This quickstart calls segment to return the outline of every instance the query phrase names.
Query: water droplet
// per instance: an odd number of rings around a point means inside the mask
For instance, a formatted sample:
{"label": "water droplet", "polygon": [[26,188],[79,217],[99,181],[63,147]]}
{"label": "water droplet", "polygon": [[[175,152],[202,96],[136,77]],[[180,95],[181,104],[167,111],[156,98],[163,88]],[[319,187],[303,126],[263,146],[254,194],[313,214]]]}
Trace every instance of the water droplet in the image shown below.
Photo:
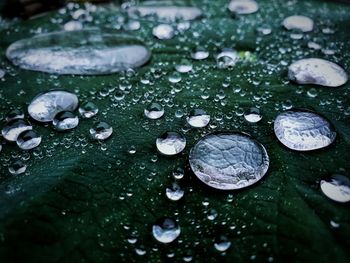
{"label": "water droplet", "polygon": [[290,80],[294,81],[299,84],[311,84],[324,86],[331,87],[337,87],[342,85],[346,83],[348,78],[346,71],[338,65],[332,62],[326,60],[315,58],[308,58],[299,60],[291,64],[288,69],[288,76]]}
{"label": "water droplet", "polygon": [[294,15],[292,16],[290,16],[284,19],[282,25],[288,30],[298,30],[302,32],[309,32],[313,30],[314,24],[313,20],[308,17],[304,16]]}
{"label": "water droplet", "polygon": [[55,129],[59,131],[63,131],[73,129],[78,126],[79,122],[79,118],[74,114],[71,112],[68,111],[64,111],[59,113],[54,117],[53,121],[53,125],[55,128]]}
{"label": "water droplet", "polygon": [[181,230],[180,231],[180,227],[177,223],[177,222],[172,219],[168,218],[161,218],[153,225],[152,229],[152,233],[155,239],[160,242],[163,243],[170,243],[174,241],[180,234]]}
{"label": "water droplet", "polygon": [[241,133],[213,133],[203,137],[191,150],[189,158],[191,169],[198,178],[207,185],[217,189],[226,190],[240,189],[252,185],[261,179],[267,172],[269,164],[269,157],[263,145],[253,139],[249,136]]}
{"label": "water droplet", "polygon": [[228,9],[232,12],[238,14],[250,14],[254,13],[258,11],[259,7],[256,1],[252,0],[231,0],[231,1],[229,4]]}
{"label": "water droplet", "polygon": [[97,107],[94,103],[90,102],[85,102],[79,107],[79,111],[80,115],[84,118],[91,118],[95,116],[98,112],[99,111]]}
{"label": "water droplet", "polygon": [[204,127],[208,125],[210,121],[210,115],[206,113],[207,112],[201,109],[195,109],[193,110],[192,110],[187,118],[187,121],[189,125],[196,128],[200,128]]}
{"label": "water droplet", "polygon": [[98,140],[105,140],[109,138],[112,135],[113,129],[108,123],[104,122],[96,122],[92,128],[90,129],[90,133],[93,139]]}
{"label": "water droplet", "polygon": [[182,79],[181,75],[179,75],[181,74],[175,71],[176,72],[172,72],[174,73],[170,74],[168,78],[171,83],[177,83],[181,81]]}
{"label": "water droplet", "polygon": [[156,143],[156,144],[158,151],[164,155],[169,155],[167,156],[175,155],[181,153],[184,149],[186,145],[186,139],[182,134],[175,132],[165,132],[164,134],[157,138]]}
{"label": "water droplet", "polygon": [[74,31],[83,29],[83,25],[82,22],[78,21],[73,21],[75,20],[71,21],[70,21],[64,24],[64,26],[63,26],[65,31]]}
{"label": "water droplet", "polygon": [[58,113],[64,111],[74,111],[78,106],[78,99],[76,95],[72,93],[64,91],[56,90],[54,91],[49,91],[45,93],[40,94],[33,99],[28,107],[28,112],[31,117],[36,120],[40,122],[51,122]]}
{"label": "water droplet", "polygon": [[24,114],[21,110],[15,109],[12,110],[6,114],[5,120],[8,122],[16,119],[24,119]]}
{"label": "water droplet", "polygon": [[145,116],[150,119],[157,119],[161,118],[164,114],[164,108],[158,103],[150,103],[144,111]]}
{"label": "water droplet", "polygon": [[58,74],[88,74],[106,74],[123,71],[129,68],[139,67],[146,63],[150,58],[151,54],[149,49],[142,43],[138,40],[124,35],[119,35],[108,33],[104,33],[99,30],[92,29],[90,30],[82,30],[71,32],[64,31],[45,34],[26,39],[20,40],[10,45],[6,53],[8,59],[21,68]]}
{"label": "water droplet", "polygon": [[201,47],[197,47],[192,51],[191,56],[192,58],[196,60],[203,60],[207,58],[208,58],[209,54],[209,53],[205,48]]}
{"label": "water droplet", "polygon": [[152,33],[153,35],[159,39],[163,40],[166,39],[170,39],[174,37],[175,32],[174,28],[170,25],[166,24],[161,24],[153,28]]}
{"label": "water droplet", "polygon": [[171,187],[166,188],[166,194],[167,198],[173,201],[177,201],[181,199],[184,195],[184,191],[181,188],[177,182],[173,182]]}
{"label": "water droplet", "polygon": [[0,79],[1,79],[5,76],[6,72],[4,70],[0,69]]}
{"label": "water droplet", "polygon": [[13,175],[17,175],[25,173],[26,169],[27,169],[27,165],[20,160],[17,160],[10,164],[8,168],[10,173]]}
{"label": "water droplet", "polygon": [[19,119],[20,120],[16,119],[9,122],[3,127],[2,132],[2,136],[8,141],[16,141],[18,136],[23,132],[28,130],[32,130],[32,125],[29,124],[23,120]]}
{"label": "water droplet", "polygon": [[252,107],[244,113],[244,116],[245,120],[251,123],[255,123],[259,122],[262,118],[262,114],[261,116],[260,111],[258,108]]}
{"label": "water droplet", "polygon": [[190,72],[193,68],[193,66],[191,62],[190,61],[186,59],[182,59],[179,64],[176,65],[175,68],[179,73],[186,73]]}
{"label": "water droplet", "polygon": [[183,178],[184,176],[184,169],[180,168],[182,167],[178,167],[174,169],[172,174],[175,179],[179,180]]}
{"label": "water droplet", "polygon": [[305,110],[290,110],[292,111],[287,111],[277,116],[274,123],[274,131],[276,136],[281,143],[290,149],[298,151],[307,151],[319,149],[326,147],[333,143],[336,137],[336,132],[330,122],[323,117],[313,112]]}
{"label": "water droplet", "polygon": [[220,235],[215,241],[214,246],[217,251],[222,252],[226,251],[231,245],[231,243],[226,236]]}
{"label": "water droplet", "polygon": [[29,130],[21,133],[17,138],[16,142],[20,149],[21,148],[23,150],[29,150],[34,148],[40,145],[41,141],[42,141],[42,137],[34,131],[33,130]]}
{"label": "water droplet", "polygon": [[239,59],[239,55],[238,54],[235,50],[227,48],[225,49],[224,49],[216,56],[216,60],[218,68],[224,68],[233,67]]}
{"label": "water droplet", "polygon": [[343,203],[350,202],[350,180],[346,177],[345,176],[336,174],[337,175],[332,175],[331,177],[320,181],[320,187],[323,193],[324,194],[329,198],[334,201]]}

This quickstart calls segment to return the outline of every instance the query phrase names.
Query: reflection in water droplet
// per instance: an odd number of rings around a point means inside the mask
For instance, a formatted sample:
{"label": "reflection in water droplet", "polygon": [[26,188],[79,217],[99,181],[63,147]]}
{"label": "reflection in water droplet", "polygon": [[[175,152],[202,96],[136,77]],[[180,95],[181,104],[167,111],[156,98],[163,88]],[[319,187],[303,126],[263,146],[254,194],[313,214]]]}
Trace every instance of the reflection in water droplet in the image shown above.
{"label": "reflection in water droplet", "polygon": [[204,110],[200,109],[196,109],[192,110],[187,118],[187,121],[189,125],[196,128],[200,128],[204,127],[208,125],[210,121],[210,115],[205,112]]}
{"label": "reflection in water droplet", "polygon": [[171,187],[166,188],[166,194],[167,198],[173,201],[177,201],[181,199],[184,195],[184,191],[181,188],[177,182],[173,182]]}
{"label": "reflection in water droplet", "polygon": [[24,119],[24,114],[21,110],[15,109],[7,113],[5,118],[6,122],[9,122],[16,119]]}
{"label": "reflection in water droplet", "polygon": [[245,134],[237,133],[213,133],[203,137],[191,150],[189,160],[191,168],[195,175],[203,182],[211,187],[223,190],[227,190],[240,189],[254,184],[262,178],[267,172],[269,164],[269,158],[265,149],[261,144]]}
{"label": "reflection in water droplet", "polygon": [[164,114],[164,108],[158,103],[152,103],[147,106],[147,107],[144,111],[145,116],[150,119],[157,119],[161,118]]}
{"label": "reflection in water droplet", "polygon": [[192,51],[191,56],[193,59],[198,60],[203,60],[207,58],[208,58],[209,54],[209,53],[205,48],[198,46],[200,47],[197,47]]}
{"label": "reflection in water droplet", "polygon": [[90,102],[85,102],[79,107],[79,111],[80,115],[84,118],[91,118],[95,116],[98,112],[99,111],[97,107],[94,103]]}
{"label": "reflection in water droplet", "polygon": [[314,150],[326,147],[333,143],[336,137],[336,132],[330,122],[321,116],[313,112],[305,110],[290,110],[292,111],[287,111],[277,116],[274,123],[274,131],[276,136],[281,143],[290,149],[298,151],[307,151]]}
{"label": "reflection in water droplet", "polygon": [[55,91],[49,91],[45,93],[40,94],[33,99],[28,107],[28,112],[31,117],[36,120],[42,122],[51,122],[58,113],[64,111],[74,111],[78,106],[79,101],[76,95],[72,93],[64,91],[57,90]]}
{"label": "reflection in water droplet", "polygon": [[175,179],[179,180],[183,178],[184,176],[184,169],[180,167],[178,167],[174,169],[172,174]]}
{"label": "reflection in water droplet", "polygon": [[180,231],[180,227],[177,223],[177,222],[172,219],[168,218],[161,218],[153,225],[152,230],[153,237],[158,241],[162,243],[170,243],[174,241],[180,234],[181,230]]}
{"label": "reflection in water droplet", "polygon": [[104,122],[96,122],[92,128],[90,129],[90,133],[93,139],[98,140],[105,140],[109,138],[112,135],[113,129],[108,123]]}
{"label": "reflection in water droplet", "polygon": [[288,30],[299,30],[302,32],[309,32],[313,30],[314,24],[313,20],[305,16],[293,15],[294,16],[290,16],[284,19],[282,25]]}
{"label": "reflection in water droplet", "polygon": [[156,144],[158,151],[164,155],[169,155],[167,156],[175,155],[181,153],[184,149],[186,145],[186,141],[185,137],[181,134],[176,132],[167,132],[157,138],[156,143]]}
{"label": "reflection in water droplet", "polygon": [[79,122],[79,118],[74,114],[72,112],[66,111],[64,111],[59,113],[54,117],[53,121],[53,125],[55,129],[59,131],[63,131],[73,129],[78,126]]}
{"label": "reflection in water droplet", "polygon": [[259,8],[257,2],[253,0],[231,0],[231,2],[229,4],[228,9],[232,12],[238,14],[251,14],[257,12]]}
{"label": "reflection in water droplet", "polygon": [[258,108],[252,107],[244,113],[244,116],[245,120],[251,123],[255,123],[259,122],[262,118],[262,114],[261,116],[260,111]]}
{"label": "reflection in water droplet", "polygon": [[19,119],[15,119],[7,123],[3,128],[1,132],[2,132],[2,136],[8,141],[16,141],[16,140],[20,133],[24,132],[25,131],[30,130],[32,129],[32,125],[29,124],[23,120]]}
{"label": "reflection in water droplet", "polygon": [[42,138],[41,136],[34,131],[33,130],[29,130],[21,133],[17,138],[16,142],[20,149],[21,148],[23,150],[29,150],[34,148],[40,145]]}
{"label": "reflection in water droplet", "polygon": [[329,198],[334,201],[343,203],[350,202],[350,180],[346,177],[342,175],[334,175],[329,178],[320,181],[320,187],[323,193]]}
{"label": "reflection in water droplet", "polygon": [[27,169],[27,165],[20,160],[18,160],[10,164],[8,168],[10,173],[13,175],[18,175],[24,173],[25,173],[26,169]]}
{"label": "reflection in water droplet", "polygon": [[173,27],[167,24],[161,24],[153,28],[152,33],[153,35],[159,39],[163,40],[166,39],[170,39],[174,37],[175,32]]}
{"label": "reflection in water droplet", "polygon": [[193,69],[193,65],[192,65],[191,61],[190,61],[186,59],[182,59],[179,64],[178,63],[175,67],[176,71],[178,71],[180,73],[185,73],[189,72]]}
{"label": "reflection in water droplet", "polygon": [[315,58],[308,58],[299,60],[291,64],[288,69],[288,76],[290,80],[294,81],[299,84],[311,84],[324,86],[331,87],[337,87],[342,85],[346,83],[348,79],[347,73],[338,65],[332,62],[326,60]]}
{"label": "reflection in water droplet", "polygon": [[215,241],[214,246],[217,251],[222,252],[226,251],[231,245],[231,243],[226,236],[220,235]]}

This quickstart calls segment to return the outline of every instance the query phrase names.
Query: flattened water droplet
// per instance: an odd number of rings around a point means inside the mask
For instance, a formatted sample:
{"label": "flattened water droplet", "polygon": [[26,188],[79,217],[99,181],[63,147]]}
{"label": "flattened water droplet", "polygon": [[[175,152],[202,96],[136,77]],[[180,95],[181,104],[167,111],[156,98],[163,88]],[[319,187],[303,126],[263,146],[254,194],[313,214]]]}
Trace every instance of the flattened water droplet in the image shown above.
{"label": "flattened water droplet", "polygon": [[18,136],[23,132],[28,130],[32,130],[32,125],[29,124],[23,120],[19,119],[16,119],[9,122],[3,127],[2,132],[2,136],[8,141],[16,141]]}
{"label": "flattened water droplet", "polygon": [[269,165],[269,158],[264,146],[247,135],[240,133],[233,133],[223,132],[221,133],[214,133],[204,136],[191,150],[189,157],[190,166],[195,175],[203,182],[211,187],[223,190],[227,190],[240,189],[252,185],[261,179],[267,172]]}
{"label": "flattened water droplet", "polygon": [[299,84],[311,84],[324,86],[331,87],[338,87],[346,83],[348,78],[346,71],[338,65],[332,62],[326,60],[315,58],[308,58],[299,60],[291,64],[288,69],[288,76],[290,80],[294,81]]}
{"label": "flattened water droplet", "polygon": [[337,175],[333,175],[329,178],[320,181],[320,187],[323,193],[324,194],[329,198],[334,201],[342,203],[350,202],[350,179],[342,175],[341,175],[335,174]]}
{"label": "flattened water droplet", "polygon": [[24,119],[24,114],[21,110],[15,109],[13,110],[12,110],[6,114],[5,120],[8,122],[12,120],[19,119]]}
{"label": "flattened water droplet", "polygon": [[91,102],[86,102],[81,105],[80,104],[79,111],[80,115],[84,118],[91,118],[95,116],[98,112],[99,110],[95,104]]}
{"label": "flattened water droplet", "polygon": [[21,148],[23,150],[29,150],[34,148],[40,145],[42,138],[39,134],[32,130],[28,130],[21,133],[17,138],[16,142],[20,149]]}
{"label": "flattened water droplet", "polygon": [[177,201],[181,199],[184,195],[184,191],[181,188],[177,182],[173,182],[171,187],[166,188],[166,194],[167,198],[173,201]]}
{"label": "flattened water droplet", "polygon": [[126,70],[130,68],[140,67],[148,61],[151,55],[150,50],[142,43],[138,40],[127,36],[93,30],[82,30],[71,32],[58,32],[36,36],[32,38],[20,40],[10,45],[6,53],[8,59],[18,66],[25,69],[58,74],[76,74],[80,75],[103,74],[107,74]]}
{"label": "flattened water droplet", "polygon": [[203,12],[199,8],[195,7],[187,6],[173,6],[169,5],[169,6],[146,5],[140,6],[133,6],[128,9],[129,16],[139,16],[143,17],[150,16],[156,16],[160,20],[170,21],[183,20],[193,20],[201,16]]}
{"label": "flattened water droplet", "polygon": [[17,160],[10,164],[8,168],[10,173],[13,175],[17,175],[25,173],[26,169],[27,169],[27,165],[20,160]]}
{"label": "flattened water droplet", "polygon": [[64,111],[74,111],[78,106],[78,99],[76,95],[72,93],[65,91],[55,90],[57,91],[49,91],[45,93],[40,94],[33,99],[28,107],[28,112],[31,117],[36,120],[42,122],[51,122],[58,113]]}
{"label": "flattened water droplet", "polygon": [[336,137],[336,132],[328,120],[321,116],[313,112],[305,110],[290,110],[278,115],[274,123],[274,131],[276,136],[281,143],[292,150],[301,151],[307,151],[319,149],[326,147],[333,143]]}
{"label": "flattened water droplet", "polygon": [[187,121],[189,125],[196,128],[200,128],[204,127],[208,125],[210,121],[210,115],[206,113],[207,112],[201,109],[195,109],[193,110],[192,110],[187,118]]}
{"label": "flattened water droplet", "polygon": [[175,33],[174,29],[171,25],[165,24],[161,24],[153,28],[152,33],[155,37],[162,40],[167,39],[172,39]]}
{"label": "flattened water droplet", "polygon": [[56,115],[53,120],[53,125],[55,128],[55,129],[59,131],[63,131],[73,129],[78,126],[79,122],[79,118],[74,114],[73,113],[68,111],[63,111],[65,112],[61,112]]}
{"label": "flattened water droplet", "polygon": [[209,53],[205,48],[201,47],[197,47],[192,51],[191,56],[192,58],[196,60],[203,60],[207,58],[208,58],[209,54]]}
{"label": "flattened water droplet", "polygon": [[232,0],[229,4],[228,9],[232,12],[238,14],[250,14],[254,13],[258,11],[259,7],[256,1],[252,0]]}
{"label": "flattened water droplet", "polygon": [[282,25],[288,30],[299,30],[303,32],[309,32],[313,30],[314,24],[313,20],[308,17],[304,16],[296,15],[292,15],[294,16],[290,16],[284,19]]}
{"label": "flattened water droplet", "polygon": [[161,118],[164,114],[164,108],[158,103],[152,103],[147,106],[147,107],[144,111],[145,116],[150,119],[157,119]]}
{"label": "flattened water droplet", "polygon": [[175,155],[181,153],[184,149],[186,145],[186,139],[182,134],[175,132],[165,132],[164,134],[157,138],[156,143],[156,144],[158,151],[164,155],[170,156]]}
{"label": "flattened water droplet", "polygon": [[112,134],[113,133],[113,129],[108,123],[104,122],[96,122],[92,128],[90,129],[90,133],[93,139],[98,140],[105,140],[109,138]]}
{"label": "flattened water droplet", "polygon": [[174,241],[180,234],[181,232],[180,227],[177,223],[177,222],[170,218],[161,218],[153,225],[152,230],[153,237],[158,241],[162,243],[170,243]]}
{"label": "flattened water droplet", "polygon": [[261,116],[260,111],[258,108],[252,107],[244,113],[244,116],[245,120],[251,123],[255,123],[259,122],[262,118],[262,114]]}

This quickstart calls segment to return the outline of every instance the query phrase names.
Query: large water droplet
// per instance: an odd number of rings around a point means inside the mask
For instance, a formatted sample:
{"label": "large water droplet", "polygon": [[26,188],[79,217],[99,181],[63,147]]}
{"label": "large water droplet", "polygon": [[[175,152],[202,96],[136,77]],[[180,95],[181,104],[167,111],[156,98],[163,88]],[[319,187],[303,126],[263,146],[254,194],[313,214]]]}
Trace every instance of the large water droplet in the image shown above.
{"label": "large water droplet", "polygon": [[28,130],[32,130],[32,125],[29,124],[23,120],[19,119],[15,119],[7,123],[3,128],[1,132],[2,132],[2,135],[6,140],[11,141],[16,141],[17,137],[23,132]]}
{"label": "large water droplet", "polygon": [[172,219],[168,218],[161,218],[153,225],[152,229],[152,233],[155,239],[160,242],[163,243],[170,243],[174,241],[180,234],[181,230],[180,231],[180,227],[177,223],[177,222]]}
{"label": "large water droplet", "polygon": [[57,91],[49,91],[45,93],[40,94],[33,99],[28,107],[28,112],[31,117],[36,120],[42,122],[51,122],[58,113],[64,111],[74,111],[78,106],[78,99],[76,95],[72,93],[65,91],[55,90]]}
{"label": "large water droplet", "polygon": [[288,17],[283,20],[283,26],[288,30],[299,30],[303,32],[309,32],[313,30],[314,24],[313,20],[305,16],[294,15]]}
{"label": "large water droplet", "polygon": [[183,191],[180,186],[177,182],[173,182],[171,187],[166,188],[166,194],[167,198],[173,201],[177,201],[181,199],[184,195],[184,191]]}
{"label": "large water droplet", "polygon": [[29,150],[34,148],[40,145],[42,138],[39,134],[32,130],[28,130],[21,133],[17,138],[16,142],[20,149],[21,148],[23,150]]}
{"label": "large water droplet", "polygon": [[148,48],[138,40],[127,36],[104,32],[97,30],[83,30],[71,32],[58,32],[36,36],[32,38],[20,40],[12,44],[7,50],[6,55],[14,64],[24,69],[40,71],[58,74],[105,74],[117,72],[141,66],[149,60],[151,54]]}
{"label": "large water droplet", "polygon": [[144,111],[145,116],[150,119],[157,119],[161,118],[164,114],[164,108],[158,103],[152,103],[147,106],[147,107]]}
{"label": "large water droplet", "polygon": [[320,181],[320,187],[323,193],[329,198],[334,201],[343,203],[350,202],[350,179],[342,175],[338,175],[334,175],[329,178]]}
{"label": "large water droplet", "polygon": [[174,29],[171,25],[165,24],[161,24],[153,28],[152,33],[153,35],[159,39],[163,40],[165,39],[169,39],[173,38],[173,37],[175,33]]}
{"label": "large water droplet", "polygon": [[191,168],[195,175],[203,182],[211,187],[223,190],[227,190],[240,189],[252,185],[261,179],[267,172],[269,165],[269,157],[263,145],[253,139],[249,136],[241,133],[226,133],[214,133],[207,135],[197,142],[197,143],[191,150],[189,160]]}
{"label": "large water droplet", "polygon": [[232,0],[229,4],[228,9],[232,12],[238,14],[250,14],[254,13],[258,11],[259,7],[256,1],[252,0]]}
{"label": "large water droplet", "polygon": [[279,141],[287,147],[293,150],[302,151],[307,151],[314,150],[326,147],[333,143],[336,137],[336,132],[330,122],[323,117],[313,112],[305,110],[290,110],[292,111],[287,111],[277,116],[274,123],[274,132]]}
{"label": "large water droplet", "polygon": [[169,155],[167,156],[175,155],[181,153],[184,149],[186,145],[186,139],[182,134],[175,132],[167,132],[157,138],[156,143],[156,144],[158,151],[164,155]]}
{"label": "large water droplet", "polygon": [[99,110],[95,104],[91,102],[86,102],[82,104],[81,104],[79,108],[79,112],[82,117],[85,118],[91,118],[95,116],[98,112]]}
{"label": "large water droplet", "polygon": [[113,133],[113,129],[108,123],[104,122],[96,122],[92,128],[90,129],[90,133],[93,139],[98,140],[105,140],[109,138],[112,134]]}
{"label": "large water droplet", "polygon": [[193,110],[192,110],[187,118],[187,121],[189,125],[196,128],[200,128],[204,127],[208,125],[210,121],[210,115],[206,113],[207,112],[201,109],[195,109]]}
{"label": "large water droplet", "polygon": [[291,64],[288,69],[288,76],[290,80],[294,81],[299,84],[311,84],[324,86],[331,87],[337,87],[342,85],[346,83],[348,78],[346,71],[338,65],[332,62],[326,60],[315,58],[308,58],[299,60]]}
{"label": "large water droplet", "polygon": [[59,131],[63,131],[73,129],[78,126],[79,122],[79,118],[74,114],[71,112],[68,111],[64,111],[59,113],[54,117],[53,121],[53,125],[55,128],[55,129]]}

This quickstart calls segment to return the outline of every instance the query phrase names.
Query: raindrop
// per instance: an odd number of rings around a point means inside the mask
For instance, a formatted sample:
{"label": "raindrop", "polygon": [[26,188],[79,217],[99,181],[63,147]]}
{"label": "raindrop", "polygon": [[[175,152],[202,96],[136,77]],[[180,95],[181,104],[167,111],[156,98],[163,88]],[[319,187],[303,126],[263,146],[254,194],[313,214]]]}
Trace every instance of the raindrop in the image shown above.
{"label": "raindrop", "polygon": [[259,8],[257,2],[253,0],[231,0],[231,2],[229,4],[228,9],[232,12],[236,14],[251,14],[257,12]]}
{"label": "raindrop", "polygon": [[152,33],[155,37],[162,40],[174,38],[173,37],[175,33],[175,32],[173,27],[167,24],[161,24],[153,28]]}
{"label": "raindrop", "polygon": [[16,119],[24,119],[24,114],[21,110],[15,109],[12,110],[6,114],[5,120],[8,122]]}
{"label": "raindrop", "polygon": [[17,160],[10,164],[8,168],[9,172],[13,175],[17,175],[25,173],[26,169],[27,169],[27,165],[20,160]]}
{"label": "raindrop", "polygon": [[174,169],[172,174],[175,179],[179,180],[183,178],[184,176],[184,169],[180,167],[178,167]]}
{"label": "raindrop", "polygon": [[239,59],[239,55],[236,51],[232,49],[227,48],[225,49],[224,49],[216,56],[216,60],[218,68],[224,68],[233,67]]}
{"label": "raindrop", "polygon": [[64,26],[63,26],[65,31],[73,31],[80,30],[84,27],[83,26],[82,22],[78,21],[73,21],[75,20],[71,21],[70,21],[64,24]]}
{"label": "raindrop", "polygon": [[214,245],[215,249],[220,252],[225,252],[231,245],[231,243],[226,236],[221,235],[217,238],[216,239]]}
{"label": "raindrop", "polygon": [[298,30],[302,32],[309,32],[313,30],[314,24],[313,20],[305,16],[293,15],[294,16],[290,16],[284,19],[282,25],[288,30]]}
{"label": "raindrop", "polygon": [[205,111],[201,109],[194,109],[193,111],[192,109],[187,119],[187,121],[189,125],[196,128],[200,128],[204,127],[208,125],[210,121],[210,115]]}
{"label": "raindrop", "polygon": [[227,190],[240,189],[254,184],[262,178],[267,172],[269,164],[269,157],[263,145],[253,139],[249,136],[242,133],[232,133],[214,133],[204,136],[191,150],[189,157],[190,166],[195,175],[203,182],[211,187],[223,190]]}
{"label": "raindrop", "polygon": [[182,79],[181,75],[179,74],[181,73],[179,73],[175,71],[175,73],[174,71],[171,75],[170,74],[168,78],[171,83],[177,83],[181,81]]}
{"label": "raindrop", "polygon": [[79,123],[79,119],[76,115],[71,112],[67,111],[64,111],[59,113],[54,117],[53,121],[53,125],[55,129],[59,131],[63,131],[73,129],[77,127]]}
{"label": "raindrop", "polygon": [[18,136],[23,132],[28,130],[32,130],[32,125],[31,125],[23,120],[19,119],[16,119],[9,122],[3,127],[2,132],[2,136],[8,141],[16,141]]}
{"label": "raindrop", "polygon": [[262,114],[261,116],[260,111],[258,108],[252,107],[244,113],[244,116],[245,120],[251,123],[255,123],[259,122],[262,118]]}
{"label": "raindrop", "polygon": [[336,174],[337,175],[333,175],[329,178],[320,181],[320,187],[323,193],[324,194],[329,198],[334,201],[342,203],[350,202],[350,180],[346,177],[345,176]]}
{"label": "raindrop", "polygon": [[166,195],[169,200],[176,201],[180,200],[184,195],[184,191],[181,188],[177,182],[173,182],[171,187],[166,188]]}
{"label": "raindrop", "polygon": [[186,59],[182,59],[179,64],[178,63],[175,67],[176,71],[178,71],[180,73],[186,73],[190,72],[193,68],[191,61],[190,61]]}
{"label": "raindrop", "polygon": [[165,132],[164,134],[157,138],[156,143],[157,148],[160,153],[164,155],[170,156],[175,155],[181,153],[184,149],[186,145],[186,141],[185,137],[181,134],[176,132]]}
{"label": "raindrop", "polygon": [[315,58],[309,58],[307,59],[302,59],[295,62],[290,65],[288,71],[288,76],[290,80],[294,81],[299,84],[311,84],[324,86],[331,87],[337,87],[342,85],[346,83],[348,78],[346,71],[338,65],[332,62],[326,60]]}
{"label": "raindrop", "polygon": [[39,71],[58,74],[76,74],[81,75],[108,74],[142,66],[149,60],[151,55],[150,51],[143,43],[136,39],[123,35],[108,33],[95,29],[89,30],[80,30],[72,32],[63,31],[40,35],[27,39],[20,40],[10,45],[6,53],[8,59],[18,66],[24,69]]}
{"label": "raindrop", "polygon": [[112,135],[113,129],[108,123],[104,122],[96,122],[90,130],[90,133],[93,139],[98,140],[105,140],[109,138]]}
{"label": "raindrop", "polygon": [[329,121],[323,117],[311,111],[305,110],[290,110],[278,115],[274,123],[274,131],[276,136],[281,143],[290,149],[298,151],[307,151],[319,149],[326,147],[333,143],[336,137],[336,131]]}
{"label": "raindrop", "polygon": [[23,150],[29,150],[34,148],[40,145],[42,138],[41,136],[34,131],[33,130],[29,130],[21,133],[17,138],[16,142],[20,149],[21,148]]}
{"label": "raindrop", "polygon": [[164,108],[158,103],[153,103],[155,102],[151,103],[150,103],[144,111],[144,114],[147,118],[152,119],[157,119],[161,118],[164,114]]}
{"label": "raindrop", "polygon": [[76,95],[72,93],[66,91],[54,90],[55,91],[50,91],[40,94],[33,99],[28,107],[28,112],[31,117],[36,120],[40,122],[51,122],[58,113],[64,111],[74,111],[78,106],[78,99]]}
{"label": "raindrop", "polygon": [[99,111],[97,107],[94,103],[90,102],[86,102],[81,105],[80,104],[79,111],[80,115],[84,118],[91,118],[95,116],[98,112]]}
{"label": "raindrop", "polygon": [[209,54],[209,53],[205,48],[201,47],[197,47],[192,51],[191,55],[192,59],[199,60],[203,60],[207,58],[208,58]]}
{"label": "raindrop", "polygon": [[180,234],[181,230],[180,231],[180,227],[177,223],[177,222],[170,218],[161,218],[153,225],[152,230],[153,237],[158,241],[162,243],[170,243],[174,241]]}

